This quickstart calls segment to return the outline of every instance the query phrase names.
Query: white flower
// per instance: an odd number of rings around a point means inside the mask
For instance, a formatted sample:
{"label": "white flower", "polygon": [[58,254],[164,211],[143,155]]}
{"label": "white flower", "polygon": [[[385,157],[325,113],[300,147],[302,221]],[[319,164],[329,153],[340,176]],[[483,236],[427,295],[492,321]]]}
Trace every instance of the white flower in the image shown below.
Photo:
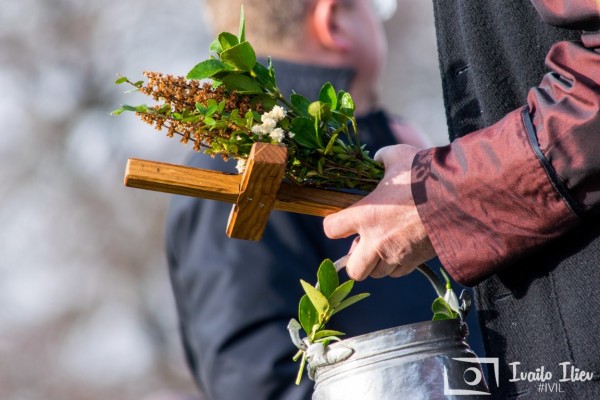
{"label": "white flower", "polygon": [[236,169],[237,169],[239,173],[241,173],[245,172],[246,168],[246,164],[247,160],[245,159],[240,158],[237,162]]}
{"label": "white flower", "polygon": [[[251,131],[261,137],[268,134],[275,141],[280,142],[283,140],[284,134],[280,127],[276,128],[278,120],[279,121],[286,117],[287,111],[283,107],[279,106],[275,106],[270,112],[264,113],[261,117],[261,124],[259,124],[252,126]],[[281,132],[277,131],[277,129],[281,130]],[[274,130],[277,132],[273,134]]]}
{"label": "white flower", "polygon": [[274,142],[281,143],[283,140],[285,136],[285,131],[281,128],[276,128],[272,130],[269,135]]}
{"label": "white flower", "polygon": [[264,135],[269,134],[272,129],[269,129],[269,127],[264,125],[265,124],[261,124],[259,125],[254,125],[251,130],[253,133],[258,135],[259,137]]}
{"label": "white flower", "polygon": [[282,119],[286,117],[287,113],[286,109],[278,105],[275,105],[271,111],[265,114],[266,115],[277,122],[282,120]]}
{"label": "white flower", "polygon": [[266,114],[263,114],[261,118],[263,128],[268,131],[265,133],[268,133],[273,130],[276,126],[277,125],[277,121]]}
{"label": "white flower", "polygon": [[262,125],[253,125],[251,129],[252,133],[260,135],[263,134],[263,129]]}

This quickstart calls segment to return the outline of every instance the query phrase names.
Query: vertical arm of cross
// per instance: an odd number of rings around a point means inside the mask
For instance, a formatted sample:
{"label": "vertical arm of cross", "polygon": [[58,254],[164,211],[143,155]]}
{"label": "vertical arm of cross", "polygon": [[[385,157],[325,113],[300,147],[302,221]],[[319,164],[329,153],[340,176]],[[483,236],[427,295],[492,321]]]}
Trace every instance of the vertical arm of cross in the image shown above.
{"label": "vertical arm of cross", "polygon": [[250,240],[260,240],[266,227],[268,217],[274,205],[281,182],[285,171],[287,155],[287,148],[283,146],[261,143],[254,143],[248,159],[246,169],[241,179],[239,196],[231,211],[226,232],[229,237]]}

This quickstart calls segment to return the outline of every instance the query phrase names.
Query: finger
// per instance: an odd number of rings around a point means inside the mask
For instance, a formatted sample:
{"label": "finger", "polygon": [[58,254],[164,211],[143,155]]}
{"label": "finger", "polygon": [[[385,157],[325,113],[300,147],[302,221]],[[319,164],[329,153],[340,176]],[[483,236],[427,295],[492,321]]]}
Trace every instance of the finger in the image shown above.
{"label": "finger", "polygon": [[393,278],[399,278],[403,276],[407,275],[413,271],[416,266],[411,266],[404,264],[400,264],[395,266],[393,270],[389,273],[389,276]]}
{"label": "finger", "polygon": [[396,266],[397,265],[391,265],[387,263],[380,259],[373,270],[370,275],[373,278],[382,278],[388,276],[391,272],[395,270]]}
{"label": "finger", "polygon": [[349,208],[330,215],[324,218],[323,225],[324,231],[327,237],[334,239],[344,238],[356,233],[357,233],[357,228],[353,217],[354,211],[350,208]]}
{"label": "finger", "polygon": [[350,278],[357,281],[363,280],[367,278],[375,267],[380,259],[376,252],[370,250],[372,246],[367,245],[367,241],[356,238],[353,250],[350,255],[346,268],[347,273]]}
{"label": "finger", "polygon": [[352,254],[357,245],[360,240],[360,236],[357,236],[353,241],[352,243],[349,251],[348,254]]}

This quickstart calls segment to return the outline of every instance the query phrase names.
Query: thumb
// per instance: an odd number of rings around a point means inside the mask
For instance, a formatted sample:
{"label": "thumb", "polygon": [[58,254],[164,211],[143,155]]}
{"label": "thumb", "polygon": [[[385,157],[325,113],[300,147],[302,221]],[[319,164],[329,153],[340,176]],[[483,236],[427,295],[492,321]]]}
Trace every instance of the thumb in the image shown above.
{"label": "thumb", "polygon": [[392,145],[390,146],[386,146],[381,148],[376,152],[374,156],[374,160],[383,163],[385,166],[386,160],[388,160],[390,156],[390,154],[396,146],[397,145]]}
{"label": "thumb", "polygon": [[383,163],[386,168],[391,164],[399,161],[397,160],[408,160],[412,161],[419,149],[413,146],[404,144],[398,144],[384,147],[377,151],[374,156],[374,160]]}

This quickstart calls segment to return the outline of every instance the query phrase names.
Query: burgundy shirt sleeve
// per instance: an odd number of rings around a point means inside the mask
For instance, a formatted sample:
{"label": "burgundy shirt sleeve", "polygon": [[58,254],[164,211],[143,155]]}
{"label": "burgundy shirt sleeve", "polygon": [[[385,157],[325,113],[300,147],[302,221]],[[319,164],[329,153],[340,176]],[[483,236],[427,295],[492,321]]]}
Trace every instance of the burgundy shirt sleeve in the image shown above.
{"label": "burgundy shirt sleeve", "polygon": [[[421,151],[414,160],[412,171],[412,191],[419,213],[441,262],[457,281],[466,285],[473,285],[506,267],[513,261],[571,230],[585,218],[600,211],[600,96],[600,32],[582,34],[582,42],[559,42],[552,47],[545,62],[552,71],[544,77],[539,86],[530,90],[526,106],[512,112],[495,124],[458,139],[450,145]],[[532,1],[546,22],[566,26],[600,26],[599,2],[595,0]]]}

